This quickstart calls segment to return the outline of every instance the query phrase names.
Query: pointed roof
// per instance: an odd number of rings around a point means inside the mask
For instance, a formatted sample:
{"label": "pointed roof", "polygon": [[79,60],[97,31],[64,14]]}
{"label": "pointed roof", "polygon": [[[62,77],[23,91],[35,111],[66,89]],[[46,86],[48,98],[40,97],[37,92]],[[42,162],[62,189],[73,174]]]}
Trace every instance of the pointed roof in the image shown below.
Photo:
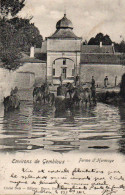
{"label": "pointed roof", "polygon": [[49,37],[47,38],[51,39],[55,38],[56,39],[66,39],[64,38],[69,39],[81,39],[81,37],[78,37],[74,34],[73,29],[73,25],[71,21],[66,17],[66,14],[64,14],[64,17],[60,20],[58,21],[56,25],[56,29],[57,29],[54,34],[53,34]]}

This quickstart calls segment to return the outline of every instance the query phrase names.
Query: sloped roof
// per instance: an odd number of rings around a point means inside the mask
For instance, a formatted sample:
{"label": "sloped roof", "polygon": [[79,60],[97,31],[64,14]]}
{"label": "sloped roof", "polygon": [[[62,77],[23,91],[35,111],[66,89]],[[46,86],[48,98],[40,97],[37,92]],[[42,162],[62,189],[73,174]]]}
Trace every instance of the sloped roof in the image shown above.
{"label": "sloped roof", "polygon": [[34,58],[30,58],[30,56],[22,52],[21,54],[22,56],[20,60],[21,63],[29,62],[30,63],[42,63],[43,62],[44,64],[45,61],[38,59]]}
{"label": "sloped roof", "polygon": [[101,47],[98,45],[82,45],[81,48],[81,53],[87,53],[85,54],[94,53],[98,53],[96,54],[101,53],[106,53],[113,54],[114,52],[114,47],[111,45],[104,45]]}
{"label": "sloped roof", "polygon": [[81,53],[80,63],[83,64],[121,64],[120,55],[112,54],[85,54]]}
{"label": "sloped roof", "polygon": [[60,39],[61,38],[66,39],[64,38],[73,39],[81,39],[81,38],[76,36],[72,30],[73,29],[66,28],[68,29],[62,29],[56,30],[54,34],[51,36],[47,38],[56,38]]}

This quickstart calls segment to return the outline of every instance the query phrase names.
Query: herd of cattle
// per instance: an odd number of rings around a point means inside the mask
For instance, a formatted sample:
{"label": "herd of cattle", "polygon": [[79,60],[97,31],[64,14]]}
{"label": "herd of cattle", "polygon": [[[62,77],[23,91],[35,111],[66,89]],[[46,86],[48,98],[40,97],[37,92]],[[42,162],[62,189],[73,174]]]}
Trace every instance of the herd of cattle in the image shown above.
{"label": "herd of cattle", "polygon": [[[90,104],[88,105],[95,104],[96,104],[96,93],[95,88],[94,86],[88,87],[81,85],[74,86],[74,85],[70,83],[64,84],[66,85],[61,85],[57,87],[57,92],[55,93],[50,90],[51,86],[46,83],[45,83],[39,87],[34,87],[33,92],[33,100],[34,104],[40,103],[42,105],[47,103],[51,105],[55,105],[56,109],[64,109],[69,108],[75,105],[86,104],[84,105]],[[5,111],[13,110],[19,108],[20,106],[20,102],[19,98],[17,94],[18,90],[16,87],[13,91],[12,89],[10,96],[4,98],[4,105]]]}
{"label": "herd of cattle", "polygon": [[49,85],[45,83],[40,87],[35,87],[33,91],[33,99],[34,103],[40,102],[45,103],[50,103],[51,105],[55,105],[56,109],[64,109],[72,107],[74,105],[78,105],[83,104],[87,105],[87,104],[91,105],[92,104],[96,104],[96,93],[95,86],[87,87],[80,85],[74,86],[73,84],[69,83],[61,85],[58,88],[57,86],[57,91],[56,95],[50,91],[50,87]]}

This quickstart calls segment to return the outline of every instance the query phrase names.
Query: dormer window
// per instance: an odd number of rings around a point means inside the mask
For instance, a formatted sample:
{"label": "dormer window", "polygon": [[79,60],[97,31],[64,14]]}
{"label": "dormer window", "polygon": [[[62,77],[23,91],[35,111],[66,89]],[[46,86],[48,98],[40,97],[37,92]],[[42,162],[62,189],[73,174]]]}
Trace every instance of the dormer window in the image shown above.
{"label": "dormer window", "polygon": [[63,65],[66,65],[66,59],[63,59]]}

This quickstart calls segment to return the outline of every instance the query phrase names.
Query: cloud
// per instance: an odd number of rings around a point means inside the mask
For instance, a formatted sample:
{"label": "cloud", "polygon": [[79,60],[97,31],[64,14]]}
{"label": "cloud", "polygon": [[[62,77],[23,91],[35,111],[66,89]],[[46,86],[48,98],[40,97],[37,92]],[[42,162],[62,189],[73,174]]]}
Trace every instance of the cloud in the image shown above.
{"label": "cloud", "polygon": [[55,10],[51,11],[50,12],[49,18],[50,17],[51,18],[58,19],[62,17],[63,13]]}

